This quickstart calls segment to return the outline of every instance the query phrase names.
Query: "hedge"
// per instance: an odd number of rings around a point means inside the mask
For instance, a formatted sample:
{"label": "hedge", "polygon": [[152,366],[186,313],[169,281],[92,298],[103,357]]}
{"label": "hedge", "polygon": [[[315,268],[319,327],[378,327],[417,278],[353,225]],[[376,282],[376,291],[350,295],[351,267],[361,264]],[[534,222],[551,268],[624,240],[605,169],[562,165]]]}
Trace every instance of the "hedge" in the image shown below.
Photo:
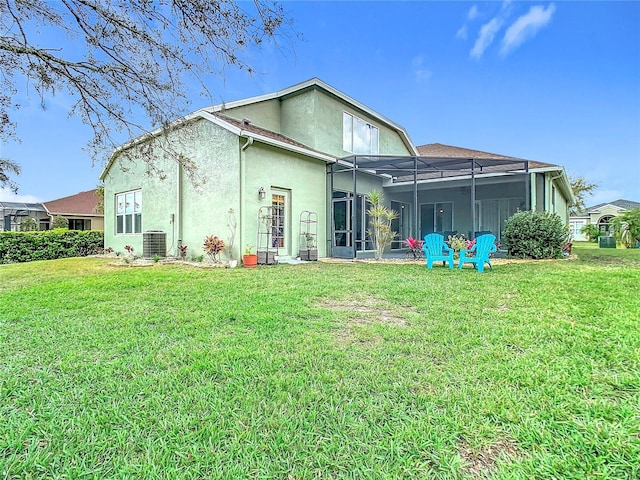
{"label": "hedge", "polygon": [[0,232],[0,264],[26,262],[40,260],[48,260],[71,257],[85,256],[103,251],[104,241],[104,232],[95,230],[83,231],[59,229],[45,231],[23,232],[12,232],[6,231]]}

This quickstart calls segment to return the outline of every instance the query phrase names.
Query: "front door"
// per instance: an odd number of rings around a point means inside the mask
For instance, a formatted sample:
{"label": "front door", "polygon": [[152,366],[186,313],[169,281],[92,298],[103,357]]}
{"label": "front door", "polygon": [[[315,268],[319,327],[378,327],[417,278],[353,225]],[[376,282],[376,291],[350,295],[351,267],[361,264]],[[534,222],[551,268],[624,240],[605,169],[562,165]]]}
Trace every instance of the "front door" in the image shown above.
{"label": "front door", "polygon": [[332,256],[339,258],[354,258],[355,254],[353,238],[352,219],[353,206],[352,198],[339,198],[332,201],[333,220],[332,251]]}

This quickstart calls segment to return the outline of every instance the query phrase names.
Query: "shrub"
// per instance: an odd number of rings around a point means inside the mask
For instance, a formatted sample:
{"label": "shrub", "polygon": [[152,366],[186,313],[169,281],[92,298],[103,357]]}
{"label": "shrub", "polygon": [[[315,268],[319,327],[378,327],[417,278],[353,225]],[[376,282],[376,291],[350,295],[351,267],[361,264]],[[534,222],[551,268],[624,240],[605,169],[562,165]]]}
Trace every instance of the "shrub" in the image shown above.
{"label": "shrub", "polygon": [[531,211],[517,212],[506,221],[503,239],[510,256],[520,258],[544,259],[549,258],[561,258],[563,243],[567,240],[568,229],[563,223],[559,216],[555,214],[541,213]]}
{"label": "shrub", "polygon": [[225,246],[225,242],[216,236],[210,235],[205,237],[203,248],[205,252],[211,259],[214,263],[218,263],[220,261],[219,254],[224,250]]}
{"label": "shrub", "polygon": [[27,232],[0,232],[0,263],[11,263],[26,262],[38,260],[49,260],[70,257],[85,256],[103,251],[104,235],[102,231],[72,231],[60,229],[55,230]]}
{"label": "shrub", "polygon": [[582,234],[586,235],[589,241],[593,242],[597,242],[599,237],[603,234],[599,229],[597,225],[593,224],[586,224],[580,230]]}

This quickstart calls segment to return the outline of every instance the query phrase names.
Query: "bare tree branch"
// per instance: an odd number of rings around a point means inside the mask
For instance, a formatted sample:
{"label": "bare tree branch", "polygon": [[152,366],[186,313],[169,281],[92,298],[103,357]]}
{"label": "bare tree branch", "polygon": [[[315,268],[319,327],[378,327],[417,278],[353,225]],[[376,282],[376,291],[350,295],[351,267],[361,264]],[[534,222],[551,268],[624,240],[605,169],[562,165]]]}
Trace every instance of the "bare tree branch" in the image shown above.
{"label": "bare tree branch", "polygon": [[[103,0],[0,0],[0,140],[16,139],[15,124],[10,115],[19,107],[16,99],[24,80],[43,98],[64,90],[75,99],[69,115],[78,115],[93,131],[93,138],[88,142],[87,149],[94,162],[103,162],[124,135],[135,137],[166,126],[189,111],[185,81],[197,81],[202,92],[211,97],[204,80],[209,75],[224,75],[226,67],[234,67],[250,73],[254,70],[247,59],[247,50],[260,46],[265,40],[290,35],[292,22],[281,6],[271,0],[254,0],[252,11],[243,10],[234,0],[160,0],[156,1],[122,0],[115,1]],[[62,37],[73,39],[81,48],[79,53],[66,51],[63,44],[39,45],[42,40]],[[167,143],[165,153],[189,166],[194,164]],[[135,121],[143,114],[147,122]],[[42,37],[36,32],[52,33]]]}

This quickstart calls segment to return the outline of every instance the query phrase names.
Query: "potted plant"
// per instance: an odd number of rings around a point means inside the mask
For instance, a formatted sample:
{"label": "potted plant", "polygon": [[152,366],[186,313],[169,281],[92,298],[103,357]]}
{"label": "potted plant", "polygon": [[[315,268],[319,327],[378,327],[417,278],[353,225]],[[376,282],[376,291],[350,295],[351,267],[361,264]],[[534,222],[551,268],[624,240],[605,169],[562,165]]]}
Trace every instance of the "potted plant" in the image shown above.
{"label": "potted plant", "polygon": [[450,235],[446,241],[446,242],[454,252],[454,258],[458,258],[460,254],[460,251],[466,249],[468,245],[466,238],[462,235]]}
{"label": "potted plant", "polygon": [[255,246],[247,244],[244,252],[243,259],[243,266],[246,268],[255,268],[257,264],[257,258],[258,260],[257,254],[251,252]]}
{"label": "potted plant", "polygon": [[314,261],[318,260],[318,252],[317,248],[315,244],[315,237],[308,232],[302,234],[302,236],[304,243],[299,250],[299,256],[301,260]]}

